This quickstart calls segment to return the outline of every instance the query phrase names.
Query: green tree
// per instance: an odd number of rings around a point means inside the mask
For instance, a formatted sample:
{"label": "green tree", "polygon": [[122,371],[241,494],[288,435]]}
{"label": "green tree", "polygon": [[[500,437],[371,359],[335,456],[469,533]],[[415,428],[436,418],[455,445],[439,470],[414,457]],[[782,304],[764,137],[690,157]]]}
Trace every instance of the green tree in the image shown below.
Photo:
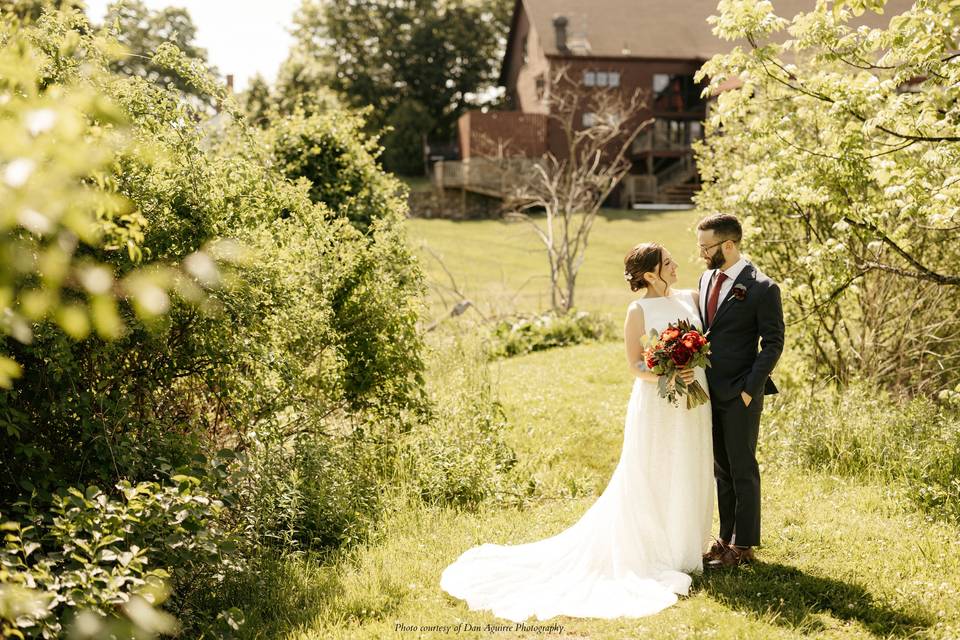
{"label": "green tree", "polygon": [[[422,139],[450,140],[457,118],[467,109],[483,101],[479,94],[495,81],[508,25],[506,0],[479,2],[464,0],[359,0],[306,0],[294,19],[296,43],[292,52],[305,79],[312,76],[320,86],[328,85],[341,95],[349,107],[372,107],[369,124],[377,131],[389,125],[405,129],[388,140],[385,162],[390,169],[419,172],[422,165]],[[419,109],[429,116],[422,119],[408,117]]]}
{"label": "green tree", "polygon": [[150,82],[164,87],[171,84],[183,93],[201,101],[209,98],[204,93],[197,91],[184,75],[153,60],[153,55],[162,44],[171,44],[177,47],[186,57],[201,63],[214,73],[209,64],[206,50],[195,45],[196,28],[186,8],[168,7],[152,12],[141,0],[123,0],[109,4],[103,23],[109,28],[118,27],[114,35],[120,43],[126,47],[128,55],[114,61],[111,66],[113,70],[126,75],[143,77]]}
{"label": "green tree", "polygon": [[[843,380],[857,374],[916,391],[933,391],[956,383],[960,366],[960,241],[960,66],[957,51],[960,5],[956,0],[919,0],[882,29],[853,26],[865,10],[883,12],[884,0],[840,0],[788,19],[777,16],[769,2],[722,0],[714,25],[718,36],[749,43],[708,61],[701,70],[717,100],[707,125],[707,139],[696,151],[705,183],[697,202],[706,209],[736,212],[746,219],[747,246],[766,269],[782,279],[790,335],[821,371]],[[740,86],[727,91],[733,78]]]}
{"label": "green tree", "polygon": [[73,9],[85,12],[85,2],[81,0],[0,0],[0,14],[6,19],[15,18],[20,24],[26,24],[34,22],[42,15],[45,10],[51,10],[55,11]]}
{"label": "green tree", "polygon": [[259,73],[252,77],[246,90],[241,93],[238,97],[244,112],[249,122],[255,126],[262,128],[266,127],[269,121],[269,114],[273,104],[269,85]]}

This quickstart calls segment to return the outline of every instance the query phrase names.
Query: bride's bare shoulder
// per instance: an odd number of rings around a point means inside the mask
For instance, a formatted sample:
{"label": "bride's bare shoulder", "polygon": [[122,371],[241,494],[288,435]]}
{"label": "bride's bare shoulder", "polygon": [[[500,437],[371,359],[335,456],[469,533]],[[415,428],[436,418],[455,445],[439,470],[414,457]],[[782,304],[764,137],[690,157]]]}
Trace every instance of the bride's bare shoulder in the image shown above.
{"label": "bride's bare shoulder", "polygon": [[626,311],[626,320],[629,322],[634,319],[638,319],[642,322],[644,318],[644,311],[642,301],[642,299],[637,299],[628,304]]}

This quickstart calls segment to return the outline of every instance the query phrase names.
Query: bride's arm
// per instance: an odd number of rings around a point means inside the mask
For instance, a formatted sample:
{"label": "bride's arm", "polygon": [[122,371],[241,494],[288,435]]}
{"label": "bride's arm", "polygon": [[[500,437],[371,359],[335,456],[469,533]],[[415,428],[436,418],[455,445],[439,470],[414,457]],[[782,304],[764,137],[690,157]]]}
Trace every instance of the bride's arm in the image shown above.
{"label": "bride's arm", "polygon": [[[693,289],[695,290],[691,290],[692,299],[698,318],[700,315],[700,294],[698,289]],[[703,319],[701,317],[701,322]]]}
{"label": "bride's arm", "polygon": [[642,341],[645,331],[643,309],[638,303],[628,308],[624,326],[624,337],[627,361],[628,367],[634,377],[655,383],[659,377],[645,368]]}

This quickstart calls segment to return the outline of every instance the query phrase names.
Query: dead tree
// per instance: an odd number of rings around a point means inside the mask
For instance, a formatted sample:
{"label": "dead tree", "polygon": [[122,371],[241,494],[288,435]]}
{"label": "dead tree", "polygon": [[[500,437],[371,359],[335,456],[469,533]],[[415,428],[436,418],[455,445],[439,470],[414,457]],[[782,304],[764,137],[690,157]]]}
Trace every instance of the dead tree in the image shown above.
{"label": "dead tree", "polygon": [[[628,154],[634,140],[654,119],[640,120],[646,105],[646,94],[639,89],[628,95],[618,87],[584,88],[569,76],[565,67],[552,74],[547,101],[551,123],[560,134],[564,144],[560,153],[548,152],[519,178],[505,200],[506,218],[530,223],[545,248],[550,270],[551,304],[555,311],[565,313],[573,307],[576,279],[584,258],[592,225],[602,204],[630,170],[631,164]],[[530,215],[534,211],[544,211],[545,218]]]}

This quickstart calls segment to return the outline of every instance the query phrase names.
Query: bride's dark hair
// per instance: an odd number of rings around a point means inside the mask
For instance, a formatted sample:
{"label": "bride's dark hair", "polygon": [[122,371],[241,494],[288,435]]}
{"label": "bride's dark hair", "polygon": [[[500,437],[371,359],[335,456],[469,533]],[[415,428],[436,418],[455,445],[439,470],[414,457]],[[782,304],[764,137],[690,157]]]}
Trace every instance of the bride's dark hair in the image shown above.
{"label": "bride's dark hair", "polygon": [[635,292],[649,287],[647,281],[643,278],[643,274],[653,272],[667,286],[661,275],[663,246],[657,243],[641,243],[632,248],[624,258],[624,278],[629,283],[631,290]]}

